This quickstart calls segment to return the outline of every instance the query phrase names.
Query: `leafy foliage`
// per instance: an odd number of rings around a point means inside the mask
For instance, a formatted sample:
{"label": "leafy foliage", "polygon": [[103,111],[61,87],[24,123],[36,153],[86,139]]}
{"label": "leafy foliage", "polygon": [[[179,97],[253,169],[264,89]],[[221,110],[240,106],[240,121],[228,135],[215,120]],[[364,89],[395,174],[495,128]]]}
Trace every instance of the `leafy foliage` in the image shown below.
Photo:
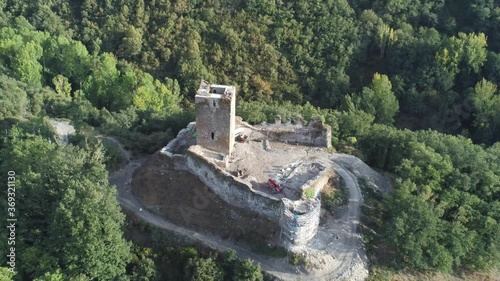
{"label": "leafy foliage", "polygon": [[15,274],[9,271],[9,269],[5,267],[0,267],[0,281],[10,281],[14,280],[12,279]]}
{"label": "leafy foliage", "polygon": [[187,263],[185,271],[186,273],[185,280],[196,281],[212,281],[221,280],[223,276],[223,272],[218,266],[213,259],[209,258],[208,259],[198,258],[190,258]]}
{"label": "leafy foliage", "polygon": [[22,116],[26,113],[28,105],[28,98],[26,93],[18,84],[14,79],[10,79],[5,76],[0,76],[0,119],[4,119],[8,117],[17,116]]}
{"label": "leafy foliage", "polygon": [[[202,5],[196,1],[183,1],[172,3],[165,1],[122,0],[73,2],[65,0],[51,1],[22,1],[17,4],[9,2],[1,7],[5,17],[3,30],[0,51],[1,60],[16,78],[29,84],[52,86],[52,79],[59,75],[67,77],[74,92],[82,90],[98,109],[104,107],[110,111],[119,111],[133,105],[142,110],[161,111],[177,104],[180,93],[190,101],[200,79],[239,85],[239,92],[246,101],[256,100],[299,103],[309,102],[323,108],[337,108],[349,97],[359,96],[364,104],[356,103],[359,108],[376,116],[375,121],[390,125],[394,117],[397,125],[417,129],[431,128],[447,133],[471,135],[477,141],[490,144],[498,140],[498,136],[486,136],[475,118],[476,109],[471,104],[470,89],[484,78],[498,85],[498,31],[500,9],[491,1],[458,1],[456,5],[440,0],[420,0],[411,2],[379,1],[258,1],[245,2],[213,1]],[[379,92],[374,89],[374,73],[381,73],[392,83],[392,90]],[[179,81],[177,90],[167,81]],[[393,91],[398,102],[390,95],[379,95]]]}
{"label": "leafy foliage", "polygon": [[484,79],[477,83],[473,91],[472,102],[476,112],[475,117],[476,127],[477,133],[481,139],[491,141],[499,138],[500,118],[500,111],[497,110],[500,108],[500,93],[496,85]]}
{"label": "leafy foliage", "polygon": [[[380,226],[400,265],[423,270],[484,269],[499,264],[499,239],[500,103],[498,87],[500,80],[500,9],[494,0],[451,1],[435,0],[398,1],[381,0],[243,1],[88,0],[84,1],[53,0],[31,1],[0,1],[0,126],[8,135],[2,142],[2,170],[14,167],[23,173],[21,194],[31,203],[22,206],[27,217],[23,229],[30,229],[21,243],[24,264],[16,278],[45,280],[72,279],[77,280],[94,279],[105,280],[123,277],[129,249],[121,237],[122,218],[106,181],[102,147],[95,145],[84,148],[55,146],[50,130],[39,115],[71,119],[81,132],[91,132],[90,126],[120,138],[131,150],[152,153],[162,146],[193,118],[192,96],[200,80],[239,85],[238,114],[251,123],[273,122],[275,115],[292,120],[301,114],[306,120],[319,118],[332,127],[333,145],[350,146],[371,165],[397,174],[396,190],[387,198],[377,203],[383,211]],[[219,278],[260,280],[259,269],[247,262],[238,263],[232,257],[222,263],[214,257],[204,258],[196,254],[184,256],[178,264],[190,278]],[[127,265],[130,279],[157,278],[154,266],[158,261],[156,255],[137,254],[138,259]],[[428,130],[414,132],[407,129],[433,129],[456,137]],[[12,166],[7,167],[4,159],[13,159]]]}
{"label": "leafy foliage", "polygon": [[[8,170],[16,171],[19,176],[16,192],[16,199],[25,203],[17,206],[17,214],[21,216],[16,244],[20,259],[26,262],[19,265],[17,276],[22,279],[39,277],[43,280],[62,280],[64,276],[74,277],[83,274],[91,279],[110,280],[125,273],[125,266],[128,262],[129,246],[124,240],[121,228],[123,224],[124,218],[119,209],[114,192],[107,184],[107,173],[102,163],[103,155],[102,149],[88,151],[72,146],[57,147],[55,143],[33,132],[41,132],[43,128],[26,129],[16,126],[10,130],[1,151],[1,159],[9,159],[9,161],[2,160],[0,167],[2,174],[7,175]],[[61,269],[60,273],[54,270]]]}
{"label": "leafy foliage", "polygon": [[394,117],[400,108],[397,100],[392,91],[392,85],[387,76],[375,73],[370,87],[365,87],[360,95],[357,95],[353,97],[347,96],[348,103],[352,101],[355,106],[367,113],[374,115],[376,122],[387,124],[392,124],[394,121]]}
{"label": "leafy foliage", "polygon": [[498,249],[500,248],[499,229],[498,195],[500,191],[500,178],[498,156],[494,152],[497,145],[487,150],[474,144],[468,139],[440,134],[432,131],[399,131],[390,127],[375,125],[360,138],[359,147],[372,165],[398,173],[400,177],[396,184],[396,190],[385,201],[387,222],[380,226],[387,234],[387,242],[396,250],[398,259],[408,266],[419,269],[436,269],[447,271],[458,268],[484,269],[499,263]]}

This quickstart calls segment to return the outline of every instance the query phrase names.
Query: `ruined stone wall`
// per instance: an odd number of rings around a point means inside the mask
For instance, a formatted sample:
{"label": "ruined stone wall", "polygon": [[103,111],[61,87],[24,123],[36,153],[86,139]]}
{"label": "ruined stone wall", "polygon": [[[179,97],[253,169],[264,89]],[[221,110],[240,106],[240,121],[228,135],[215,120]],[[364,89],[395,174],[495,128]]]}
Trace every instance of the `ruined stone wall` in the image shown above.
{"label": "ruined stone wall", "polygon": [[171,140],[166,146],[161,149],[160,153],[170,158],[171,158],[175,170],[187,170],[187,160],[185,154],[190,146],[196,145],[196,126],[195,122],[190,122],[187,127],[179,131],[177,137]]}
{"label": "ruined stone wall", "polygon": [[278,222],[280,217],[280,200],[262,192],[252,189],[251,185],[233,176],[219,167],[212,160],[205,158],[202,154],[202,149],[198,146],[192,146],[188,151],[186,164],[189,171],[196,176],[224,201],[234,206],[250,210],[273,221]]}
{"label": "ruined stone wall", "polygon": [[175,169],[185,170],[196,176],[224,201],[233,206],[250,210],[279,224],[281,229],[281,239],[282,245],[288,248],[304,245],[316,235],[318,229],[321,204],[317,196],[328,180],[331,175],[331,169],[325,169],[304,184],[301,188],[306,189],[311,188],[315,191],[312,195],[313,199],[306,199],[294,201],[285,198],[280,200],[260,191],[252,189],[251,184],[231,175],[220,166],[220,159],[212,159],[214,152],[208,151],[197,145],[191,146],[185,154],[174,153],[186,144],[182,139],[188,139],[194,127],[191,123],[188,129],[179,132],[178,139],[171,142],[160,152],[171,159]]}
{"label": "ruined stone wall", "polygon": [[293,201],[286,199],[282,199],[280,223],[281,231],[280,239],[281,239],[283,245],[288,248],[295,246],[300,246],[304,245],[316,235],[318,229],[319,223],[321,204],[319,199]]}
{"label": "ruined stone wall", "polygon": [[319,194],[323,188],[328,182],[331,177],[332,177],[333,173],[331,169],[325,169],[318,174],[313,178],[307,181],[301,188],[303,190],[312,189],[313,193],[311,194],[311,198],[315,198],[319,196]]}
{"label": "ruined stone wall", "polygon": [[278,124],[259,127],[261,128],[258,129],[272,141],[302,144],[320,147],[331,147],[331,127],[322,123],[320,120],[316,120],[312,119],[307,126],[300,125],[292,125]]}

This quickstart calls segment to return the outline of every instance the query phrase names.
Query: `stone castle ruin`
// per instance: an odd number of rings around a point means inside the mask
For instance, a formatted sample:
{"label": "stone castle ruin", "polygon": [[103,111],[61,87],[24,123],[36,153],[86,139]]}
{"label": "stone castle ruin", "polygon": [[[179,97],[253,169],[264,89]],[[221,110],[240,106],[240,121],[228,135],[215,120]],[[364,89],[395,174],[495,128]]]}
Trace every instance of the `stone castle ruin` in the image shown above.
{"label": "stone castle ruin", "polygon": [[[178,136],[162,149],[161,153],[169,157],[173,162],[175,169],[187,171],[196,176],[219,197],[230,205],[247,209],[280,225],[280,243],[290,249],[307,244],[317,233],[321,211],[320,192],[332,176],[333,172],[329,165],[314,156],[324,153],[331,143],[331,128],[318,120],[312,120],[305,126],[299,119],[292,125],[290,121],[283,125],[278,115],[274,124],[251,125],[235,116],[236,87],[232,86],[209,84],[202,81],[195,97],[196,120],[179,132]],[[276,193],[267,185],[270,178],[282,185],[282,192]]]}
{"label": "stone castle ruin", "polygon": [[203,80],[195,97],[196,111],[197,144],[203,147],[226,155],[230,155],[234,147],[235,117],[235,100],[236,90],[234,86],[214,85],[209,85]]}

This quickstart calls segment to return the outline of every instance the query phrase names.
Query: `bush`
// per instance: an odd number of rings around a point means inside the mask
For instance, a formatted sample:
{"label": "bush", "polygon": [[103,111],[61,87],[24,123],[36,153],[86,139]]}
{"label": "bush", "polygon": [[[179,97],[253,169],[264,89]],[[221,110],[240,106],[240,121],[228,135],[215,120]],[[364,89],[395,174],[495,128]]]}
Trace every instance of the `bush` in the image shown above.
{"label": "bush", "polygon": [[190,258],[187,263],[185,267],[185,280],[194,281],[218,281],[223,279],[223,272],[220,267],[212,258]]}
{"label": "bush", "polygon": [[109,170],[115,170],[119,168],[120,168],[124,161],[125,160],[119,148],[115,144],[110,141],[106,139],[103,139],[102,143],[103,143],[106,155],[106,158],[104,162],[108,169]]}
{"label": "bush", "polygon": [[28,100],[26,92],[20,87],[20,83],[15,80],[2,75],[0,78],[0,120],[9,117],[22,117],[26,114],[28,106]]}
{"label": "bush", "polygon": [[321,202],[322,206],[329,211],[333,211],[336,207],[347,203],[348,195],[348,191],[342,178],[339,178],[340,186],[338,189],[334,189],[330,192],[329,193],[323,192],[321,196]]}

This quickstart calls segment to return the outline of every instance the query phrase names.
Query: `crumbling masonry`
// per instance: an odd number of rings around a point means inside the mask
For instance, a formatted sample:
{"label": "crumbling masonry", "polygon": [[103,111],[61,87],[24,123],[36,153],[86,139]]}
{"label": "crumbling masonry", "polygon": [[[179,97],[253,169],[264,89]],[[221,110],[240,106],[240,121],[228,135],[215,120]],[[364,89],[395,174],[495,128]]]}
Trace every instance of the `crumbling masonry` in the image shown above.
{"label": "crumbling masonry", "polygon": [[230,155],[234,147],[235,115],[235,98],[236,90],[234,86],[216,85],[208,85],[206,82],[202,81],[195,97],[196,111],[197,144],[203,147],[225,155]]}
{"label": "crumbling masonry", "polygon": [[[321,207],[319,194],[333,173],[328,166],[302,156],[304,149],[300,150],[294,159],[291,155],[283,156],[291,151],[287,146],[307,145],[308,150],[314,149],[319,151],[330,146],[331,140],[331,129],[319,120],[313,120],[305,127],[299,121],[294,124],[281,124],[281,120],[277,120],[275,124],[252,126],[235,117],[235,103],[236,91],[235,86],[211,85],[203,81],[195,97],[196,113],[196,123],[190,123],[187,128],[180,131],[176,139],[172,140],[161,152],[171,158],[175,168],[188,171],[196,176],[224,201],[234,206],[250,210],[279,224],[281,229],[281,244],[288,248],[304,245],[317,234]],[[268,178],[274,178],[284,186],[284,191],[276,195],[266,185]],[[249,139],[242,142],[235,142],[236,135],[245,135]]]}

